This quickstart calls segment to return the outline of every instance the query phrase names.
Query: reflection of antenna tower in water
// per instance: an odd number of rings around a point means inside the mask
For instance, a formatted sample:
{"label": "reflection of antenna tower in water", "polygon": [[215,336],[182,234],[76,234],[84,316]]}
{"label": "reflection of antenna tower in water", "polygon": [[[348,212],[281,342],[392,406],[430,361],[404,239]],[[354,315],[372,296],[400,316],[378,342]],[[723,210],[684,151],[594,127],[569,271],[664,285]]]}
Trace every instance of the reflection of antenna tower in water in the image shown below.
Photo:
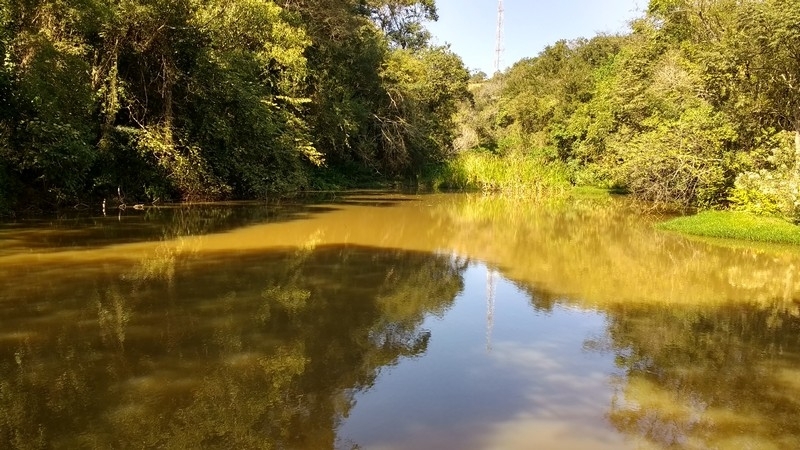
{"label": "reflection of antenna tower in water", "polygon": [[495,53],[494,65],[494,69],[495,73],[501,72],[500,71],[503,49],[504,21],[504,11],[503,0],[498,0],[498,6],[497,29]]}
{"label": "reflection of antenna tower in water", "polygon": [[493,320],[495,304],[495,295],[496,287],[495,289],[496,271],[487,266],[487,275],[486,273],[487,281],[486,287],[487,293],[486,292],[487,300],[487,327],[486,334],[487,350],[491,352],[491,342],[493,326]]}

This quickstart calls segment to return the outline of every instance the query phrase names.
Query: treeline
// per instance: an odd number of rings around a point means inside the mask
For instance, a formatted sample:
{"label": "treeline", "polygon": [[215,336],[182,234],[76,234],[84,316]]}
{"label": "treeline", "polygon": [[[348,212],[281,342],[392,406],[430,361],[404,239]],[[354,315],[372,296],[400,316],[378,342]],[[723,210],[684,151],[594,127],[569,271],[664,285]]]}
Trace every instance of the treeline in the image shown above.
{"label": "treeline", "polygon": [[276,192],[331,186],[346,176],[391,177],[414,175],[428,165],[442,161],[452,147],[454,111],[467,93],[468,74],[461,60],[447,48],[431,46],[424,22],[437,19],[434,0],[0,0],[0,209],[57,206],[106,199],[120,202],[261,197]]}
{"label": "treeline", "polygon": [[516,157],[520,154],[563,169],[557,172],[573,183],[622,188],[645,200],[688,206],[737,208],[800,219],[800,12],[799,0],[651,0],[644,15],[631,23],[631,32],[625,35],[602,35],[589,39],[556,42],[534,58],[521,60],[504,73],[485,80],[485,74],[474,74],[470,87],[474,99],[463,104],[458,119],[461,132],[455,144],[462,149],[481,147],[488,153]]}

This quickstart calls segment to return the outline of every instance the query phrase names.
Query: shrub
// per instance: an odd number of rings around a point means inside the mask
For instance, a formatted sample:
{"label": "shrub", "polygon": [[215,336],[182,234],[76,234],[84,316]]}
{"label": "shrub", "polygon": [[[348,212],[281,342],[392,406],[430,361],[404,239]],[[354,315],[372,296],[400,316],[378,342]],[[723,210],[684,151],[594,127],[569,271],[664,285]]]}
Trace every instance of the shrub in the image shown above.
{"label": "shrub", "polygon": [[733,209],[761,215],[774,215],[787,217],[796,222],[800,219],[800,181],[795,166],[795,155],[793,145],[793,133],[783,132],[775,135],[767,140],[766,150],[757,149],[751,153],[754,157],[751,169],[738,175],[731,193],[730,198]]}
{"label": "shrub", "polygon": [[678,204],[682,206],[711,206],[725,199],[730,182],[728,168],[724,158],[726,145],[735,139],[737,133],[721,114],[713,112],[709,104],[686,110],[678,120],[656,124],[651,130],[621,144],[617,144],[616,152],[621,161],[618,167],[620,177],[635,197],[654,202]]}

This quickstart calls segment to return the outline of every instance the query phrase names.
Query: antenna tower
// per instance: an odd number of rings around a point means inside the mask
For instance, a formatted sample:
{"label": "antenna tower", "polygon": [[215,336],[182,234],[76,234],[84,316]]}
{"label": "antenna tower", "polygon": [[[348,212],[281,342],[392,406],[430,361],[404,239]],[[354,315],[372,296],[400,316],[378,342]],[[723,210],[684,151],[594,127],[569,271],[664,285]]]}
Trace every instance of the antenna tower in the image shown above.
{"label": "antenna tower", "polygon": [[500,72],[503,49],[504,25],[504,11],[503,0],[498,0],[497,32],[496,39],[495,55],[494,64],[494,69],[495,73]]}
{"label": "antenna tower", "polygon": [[486,299],[487,298],[486,343],[487,351],[491,352],[492,348],[492,333],[494,325],[495,300],[496,288],[496,281],[497,273],[494,269],[490,269],[487,265]]}

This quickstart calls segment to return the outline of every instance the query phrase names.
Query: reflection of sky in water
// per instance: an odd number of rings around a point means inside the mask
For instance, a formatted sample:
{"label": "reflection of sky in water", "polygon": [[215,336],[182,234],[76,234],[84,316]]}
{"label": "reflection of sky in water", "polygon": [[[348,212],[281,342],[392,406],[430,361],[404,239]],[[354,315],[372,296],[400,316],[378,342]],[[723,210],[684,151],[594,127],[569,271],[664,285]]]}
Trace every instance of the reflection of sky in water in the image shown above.
{"label": "reflection of sky in water", "polygon": [[[556,209],[526,207],[490,196],[436,196],[377,202],[351,198],[334,204],[290,209],[182,209],[137,221],[135,217],[109,218],[79,226],[0,228],[0,448],[12,448],[13,432],[29,443],[42,436],[42,447],[77,448],[94,438],[98,448],[123,448],[146,435],[166,448],[209,448],[202,439],[231,438],[228,448],[329,448],[338,433],[339,447],[386,448],[611,448],[651,446],[693,448],[800,448],[800,255],[795,248],[770,251],[714,246],[655,231],[647,219],[612,204],[578,204]],[[462,283],[464,260],[488,261],[514,284],[497,276],[491,352],[487,351],[487,268],[473,264]],[[359,401],[352,410],[346,392]],[[351,392],[372,384],[368,392]]]}
{"label": "reflection of sky in water", "polygon": [[427,352],[421,358],[401,361],[399,365],[385,370],[372,390],[357,395],[355,409],[339,430],[341,448],[354,443],[370,449],[429,448],[619,448],[627,444],[604,418],[612,397],[611,375],[615,372],[612,354],[584,351],[585,339],[604,334],[605,322],[602,314],[557,306],[550,311],[533,309],[528,295],[498,275],[496,279],[491,343],[487,342],[487,273],[484,265],[472,265],[466,273],[464,291],[444,318],[428,318],[423,326],[431,331],[431,340]]}

